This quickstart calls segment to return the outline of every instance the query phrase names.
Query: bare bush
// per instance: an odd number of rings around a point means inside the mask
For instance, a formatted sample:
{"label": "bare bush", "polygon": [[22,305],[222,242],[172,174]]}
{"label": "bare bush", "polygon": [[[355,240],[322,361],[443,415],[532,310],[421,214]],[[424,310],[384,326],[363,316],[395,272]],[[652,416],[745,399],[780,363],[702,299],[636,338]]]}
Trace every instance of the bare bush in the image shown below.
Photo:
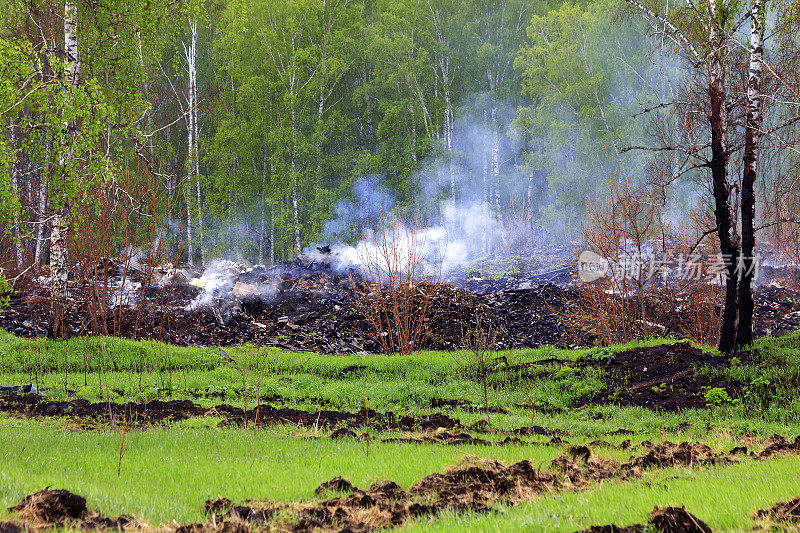
{"label": "bare bush", "polygon": [[607,261],[608,274],[584,285],[580,294],[581,304],[573,317],[596,334],[600,343],[608,345],[645,337],[671,335],[685,336],[697,341],[715,343],[719,329],[719,315],[713,302],[719,297],[719,287],[709,283],[705,267],[708,263],[709,250],[698,251],[697,241],[703,222],[696,213],[683,216],[684,224],[678,229],[668,222],[658,194],[646,186],[634,187],[625,179],[612,176],[604,196],[590,205],[587,221],[582,229],[581,250],[591,250]]}
{"label": "bare bush", "polygon": [[364,315],[371,326],[375,340],[379,343],[385,353],[410,353],[419,349],[421,339],[426,323],[430,320],[431,302],[440,282],[442,255],[435,250],[431,254],[415,225],[408,226],[395,219],[389,220],[382,216],[373,232],[373,238],[370,245],[366,245],[359,250],[359,258],[363,283],[355,283],[354,305],[360,313]]}
{"label": "bare bush", "polygon": [[483,311],[476,307],[475,320],[472,328],[466,331],[462,331],[462,343],[467,349],[464,355],[464,370],[467,375],[481,384],[483,398],[483,406],[486,422],[490,423],[488,415],[490,410],[489,402],[490,390],[489,379],[497,364],[493,350],[496,344],[497,338],[497,331],[486,318]]}

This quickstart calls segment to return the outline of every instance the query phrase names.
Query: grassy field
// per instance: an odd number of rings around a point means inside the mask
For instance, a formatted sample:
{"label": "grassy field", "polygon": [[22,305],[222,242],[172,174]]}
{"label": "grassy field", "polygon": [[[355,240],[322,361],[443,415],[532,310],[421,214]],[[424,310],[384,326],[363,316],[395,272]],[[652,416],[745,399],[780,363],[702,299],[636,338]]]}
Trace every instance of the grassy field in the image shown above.
{"label": "grassy field", "polygon": [[[21,339],[0,332],[0,385],[34,382],[48,398],[119,402],[185,398],[207,407],[222,403],[253,407],[259,399],[314,412],[320,409],[370,409],[416,415],[443,412],[467,425],[484,418],[505,433],[480,435],[494,443],[511,429],[535,425],[564,432],[570,444],[587,444],[599,438],[614,446],[622,442],[699,441],[722,453],[741,443],[759,450],[772,433],[793,437],[800,433],[800,409],[796,396],[800,371],[800,346],[797,335],[760,341],[754,353],[705,372],[738,385],[739,396],[681,413],[657,413],[643,408],[594,403],[592,399],[605,386],[603,371],[578,362],[605,357],[636,346],[651,346],[667,342],[658,339],[610,348],[571,351],[548,348],[492,354],[514,364],[553,359],[523,374],[499,370],[477,374],[472,353],[422,353],[406,356],[329,356],[250,347],[225,348],[184,348],[107,338],[75,339],[65,343]],[[329,439],[330,429],[285,425],[267,427],[218,427],[220,419],[209,416],[125,431],[117,421],[87,430],[69,418],[27,419],[0,413],[0,508],[5,509],[27,494],[48,486],[68,489],[87,497],[90,506],[111,515],[130,513],[153,524],[201,522],[203,501],[220,495],[235,500],[311,501],[318,484],[341,474],[360,487],[388,478],[407,488],[426,475],[458,465],[468,457],[494,458],[510,463],[525,459],[544,469],[565,447],[544,445],[550,437],[536,436],[521,443],[496,446],[386,443],[381,440],[399,433],[366,429],[372,440]],[[738,464],[717,467],[658,469],[630,481],[605,481],[580,491],[560,492],[487,515],[445,513],[434,519],[411,522],[402,527],[415,530],[526,531],[575,531],[594,524],[643,522],[654,505],[683,505],[718,531],[751,531],[754,510],[800,495],[800,457],[792,455],[761,461],[745,458]],[[632,452],[594,446],[595,454],[624,462]],[[464,400],[471,404],[450,409],[430,407],[435,399]],[[486,389],[493,413],[482,413]],[[623,428],[633,435],[608,434]]]}

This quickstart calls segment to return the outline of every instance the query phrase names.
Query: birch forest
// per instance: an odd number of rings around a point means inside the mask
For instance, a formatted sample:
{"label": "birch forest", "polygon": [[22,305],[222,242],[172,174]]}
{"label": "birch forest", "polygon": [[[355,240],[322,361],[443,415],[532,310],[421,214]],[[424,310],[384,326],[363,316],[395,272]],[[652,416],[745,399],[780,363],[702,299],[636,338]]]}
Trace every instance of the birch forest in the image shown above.
{"label": "birch forest", "polygon": [[[0,140],[3,263],[8,272],[46,264],[53,279],[53,295],[63,294],[68,269],[90,255],[115,255],[127,247],[153,246],[175,262],[201,267],[216,257],[263,265],[297,256],[310,247],[358,239],[360,224],[384,204],[432,224],[455,212],[463,218],[476,203],[491,220],[504,224],[519,221],[536,242],[570,242],[586,219],[588,207],[615,181],[658,184],[654,200],[676,219],[692,211],[718,231],[723,253],[753,255],[753,226],[793,219],[800,188],[797,180],[798,2],[711,0],[709,5],[658,0],[603,0],[564,2],[557,0],[102,0],[3,0],[0,15],[0,64],[4,70],[0,98],[3,134]],[[741,226],[743,241],[727,239],[730,228]],[[486,235],[477,247],[492,253]]]}

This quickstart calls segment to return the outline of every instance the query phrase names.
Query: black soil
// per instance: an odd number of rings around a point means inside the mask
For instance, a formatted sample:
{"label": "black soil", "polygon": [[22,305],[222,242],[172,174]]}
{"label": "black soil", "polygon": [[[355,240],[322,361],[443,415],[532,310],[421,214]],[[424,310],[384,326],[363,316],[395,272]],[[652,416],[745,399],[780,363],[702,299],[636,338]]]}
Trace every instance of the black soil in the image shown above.
{"label": "black soil", "polygon": [[648,525],[638,524],[623,527],[613,524],[601,526],[593,526],[584,530],[583,533],[644,533],[648,531],[657,531],[663,533],[712,533],[711,528],[704,522],[689,512],[683,507],[662,507],[656,506],[649,516]]}
{"label": "black soil", "polygon": [[603,399],[624,405],[635,405],[655,410],[678,411],[706,406],[705,393],[708,387],[722,387],[733,397],[734,387],[727,383],[717,382],[712,383],[708,377],[700,372],[704,365],[712,366],[722,363],[725,359],[712,357],[686,342],[650,347],[637,348],[616,354],[599,366],[605,370],[607,387],[602,393]]}
{"label": "black soil", "polygon": [[314,412],[284,407],[279,408],[268,404],[261,404],[249,410],[222,404],[207,409],[189,400],[157,401],[138,403],[91,402],[84,399],[61,401],[48,400],[42,396],[29,394],[0,397],[0,412],[35,418],[42,417],[63,417],[84,423],[121,422],[142,426],[206,416],[222,418],[221,425],[245,425],[265,426],[288,424],[310,428],[370,427],[379,430],[424,431],[461,428],[461,422],[441,413],[435,413],[417,416],[399,415],[389,411],[382,413],[366,408],[354,412],[334,410],[322,410]]}

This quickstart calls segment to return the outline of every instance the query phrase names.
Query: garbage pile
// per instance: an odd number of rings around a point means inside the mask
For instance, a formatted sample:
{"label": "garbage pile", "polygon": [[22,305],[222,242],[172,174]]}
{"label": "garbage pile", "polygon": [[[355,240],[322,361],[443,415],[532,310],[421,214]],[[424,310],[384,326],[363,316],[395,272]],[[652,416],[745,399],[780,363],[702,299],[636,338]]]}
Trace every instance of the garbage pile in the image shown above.
{"label": "garbage pile", "polygon": [[[325,246],[317,252],[269,266],[248,266],[229,261],[215,261],[202,272],[167,264],[151,266],[145,263],[104,258],[92,264],[78,264],[70,271],[68,322],[72,336],[113,335],[129,338],[159,340],[178,345],[223,346],[248,343],[324,353],[377,353],[382,350],[373,328],[354,302],[367,286],[359,268],[345,263]],[[574,264],[564,263],[568,255],[563,249],[550,260],[543,259],[505,273],[472,268],[450,275],[432,292],[420,348],[454,350],[466,347],[465,333],[472,329],[479,314],[493,331],[494,349],[516,349],[542,346],[573,347],[591,346],[595,341],[591,328],[575,316],[592,316],[585,297],[581,297],[585,287],[577,278]],[[19,279],[10,298],[10,305],[0,311],[0,327],[22,337],[40,337],[46,334],[50,310],[48,277],[42,272]],[[800,294],[780,269],[772,269],[756,292],[756,332],[760,335],[780,334],[800,328]],[[692,315],[673,313],[657,326],[664,336],[680,337]]]}

